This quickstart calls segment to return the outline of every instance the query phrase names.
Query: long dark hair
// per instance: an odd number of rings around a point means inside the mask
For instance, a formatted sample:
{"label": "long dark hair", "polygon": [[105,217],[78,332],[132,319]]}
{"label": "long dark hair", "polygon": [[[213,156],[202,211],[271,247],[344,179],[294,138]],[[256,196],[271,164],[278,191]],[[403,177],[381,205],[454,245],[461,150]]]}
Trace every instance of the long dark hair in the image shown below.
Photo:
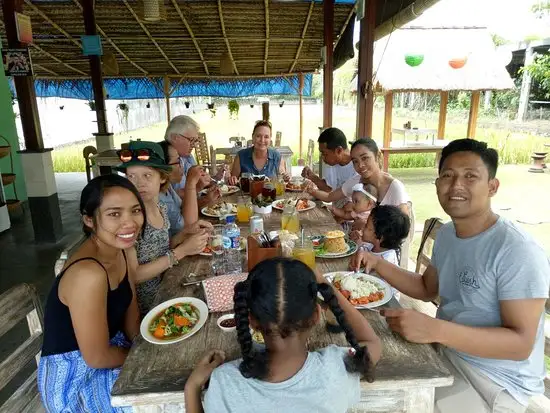
{"label": "long dark hair", "polygon": [[374,377],[367,348],[359,345],[348,323],[331,286],[327,284],[318,284],[314,273],[309,267],[300,261],[286,258],[273,258],[261,262],[251,270],[246,281],[240,282],[235,286],[234,307],[238,338],[243,359],[239,367],[241,373],[244,377],[262,379],[267,376],[269,367],[269,349],[260,352],[253,349],[249,321],[249,314],[260,323],[264,334],[276,334],[284,338],[295,332],[307,330],[313,326],[318,292],[322,295],[325,302],[329,307],[345,333],[346,339],[356,352],[345,360],[347,370],[351,372],[359,372],[372,382]]}
{"label": "long dark hair", "polygon": [[[95,221],[96,213],[102,202],[105,191],[109,188],[120,187],[126,189],[133,193],[140,205],[144,221],[142,228],[142,235],[145,228],[146,218],[146,213],[144,204],[139,193],[133,184],[125,177],[115,174],[111,174],[107,175],[102,175],[93,179],[86,185],[82,191],[80,199],[80,212],[82,216],[87,216],[91,218]],[[92,234],[92,230],[83,223],[83,231],[86,236],[90,236]]]}

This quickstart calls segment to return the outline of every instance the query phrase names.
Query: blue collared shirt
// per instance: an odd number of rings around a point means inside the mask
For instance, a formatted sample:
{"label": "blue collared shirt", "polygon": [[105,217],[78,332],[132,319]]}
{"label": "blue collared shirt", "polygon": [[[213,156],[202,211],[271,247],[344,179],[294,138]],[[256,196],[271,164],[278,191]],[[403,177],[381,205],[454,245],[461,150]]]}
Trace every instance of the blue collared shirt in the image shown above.
{"label": "blue collared shirt", "polygon": [[172,237],[183,229],[184,225],[184,220],[181,213],[182,201],[177,192],[170,185],[168,189],[165,193],[161,192],[159,195],[159,200],[167,206],[167,213],[170,224],[169,234],[171,238]]}
{"label": "blue collared shirt", "polygon": [[281,162],[281,157],[280,153],[276,150],[268,147],[268,159],[266,163],[262,169],[258,170],[254,164],[253,157],[253,147],[249,147],[242,150],[238,152],[238,155],[240,163],[241,173],[251,173],[257,175],[265,175],[269,177],[276,176],[278,175],[280,162]]}
{"label": "blue collared shirt", "polygon": [[192,155],[187,155],[189,156],[180,156],[179,159],[180,165],[182,169],[183,173],[182,178],[180,182],[176,184],[172,184],[172,187],[177,191],[184,188],[185,186],[186,180],[186,176],[189,170],[192,166],[196,165],[196,162]]}

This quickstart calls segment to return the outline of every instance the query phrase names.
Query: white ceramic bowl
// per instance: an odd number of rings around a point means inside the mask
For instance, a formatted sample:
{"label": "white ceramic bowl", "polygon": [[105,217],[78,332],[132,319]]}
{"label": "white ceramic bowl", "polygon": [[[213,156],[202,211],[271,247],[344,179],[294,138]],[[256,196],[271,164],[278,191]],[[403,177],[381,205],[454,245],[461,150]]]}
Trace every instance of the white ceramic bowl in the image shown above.
{"label": "white ceramic bowl", "polygon": [[235,315],[236,314],[227,314],[218,318],[217,323],[218,326],[222,331],[227,332],[235,331],[236,329],[236,325],[232,327],[223,327],[221,324],[222,321],[229,319],[234,319]]}
{"label": "white ceramic bowl", "polygon": [[[163,345],[172,344],[187,339],[200,330],[207,320],[209,314],[207,305],[202,300],[192,297],[182,297],[176,298],[164,302],[151,309],[143,319],[140,326],[140,332],[144,339],[150,343]],[[199,320],[192,330],[186,334],[174,339],[164,340],[156,338],[148,329],[149,326],[155,316],[172,305],[180,303],[188,303],[194,305],[199,312]]]}
{"label": "white ceramic bowl", "polygon": [[254,207],[253,208],[255,213],[262,214],[268,214],[272,213],[272,205],[269,205],[265,207],[261,207],[254,205]]}

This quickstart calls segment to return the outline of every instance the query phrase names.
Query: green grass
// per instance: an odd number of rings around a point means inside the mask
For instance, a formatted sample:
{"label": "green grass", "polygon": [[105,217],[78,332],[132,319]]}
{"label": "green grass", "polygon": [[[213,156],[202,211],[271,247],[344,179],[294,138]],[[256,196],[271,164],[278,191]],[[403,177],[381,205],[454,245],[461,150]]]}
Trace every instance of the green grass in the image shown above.
{"label": "green grass", "polygon": [[[194,117],[201,125],[201,130],[207,133],[208,144],[217,147],[227,147],[231,136],[251,136],[253,122],[261,117],[261,109],[256,105],[254,109],[242,104],[238,119],[230,119],[226,105],[219,108],[213,119],[209,111],[199,111]],[[543,142],[548,142],[548,138],[525,133],[510,133],[506,130],[498,129],[478,128],[477,139],[487,141],[491,146],[499,149],[502,163],[516,164],[530,162],[530,154],[535,150],[543,150]],[[274,131],[282,131],[282,144],[290,147],[294,151],[293,164],[297,164],[299,147],[299,118],[297,105],[286,105],[282,108],[272,104],[271,109],[271,119]],[[85,171],[82,150],[86,145],[95,145],[94,140],[54,149],[53,153],[54,171],[59,172]],[[318,136],[318,127],[322,125],[322,105],[304,105],[304,116],[302,156],[305,158],[308,140],[312,139],[316,140]],[[424,112],[406,113],[400,110],[395,111],[392,124],[395,128],[408,120],[412,121],[414,126],[424,128],[437,128],[437,118],[433,112]],[[120,147],[121,143],[134,139],[160,141],[163,137],[166,124],[162,122],[148,127],[115,136],[115,146]],[[430,167],[434,164],[435,154],[405,154],[390,156],[390,168]],[[339,106],[334,108],[333,124],[343,130],[350,141],[355,137],[356,108]],[[456,139],[466,136],[466,122],[463,114],[449,112],[446,130],[446,139]],[[383,128],[383,111],[377,108],[373,117],[373,137],[381,143]],[[319,156],[316,149],[315,156]]]}

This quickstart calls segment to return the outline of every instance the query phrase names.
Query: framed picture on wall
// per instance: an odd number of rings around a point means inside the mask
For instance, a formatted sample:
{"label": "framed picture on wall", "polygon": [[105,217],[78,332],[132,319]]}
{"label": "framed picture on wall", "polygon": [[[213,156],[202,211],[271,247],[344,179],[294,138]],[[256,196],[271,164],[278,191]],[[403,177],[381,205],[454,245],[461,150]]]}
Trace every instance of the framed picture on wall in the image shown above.
{"label": "framed picture on wall", "polygon": [[28,49],[24,48],[19,48],[17,49],[6,49],[2,50],[2,59],[6,76],[33,76],[31,57]]}

